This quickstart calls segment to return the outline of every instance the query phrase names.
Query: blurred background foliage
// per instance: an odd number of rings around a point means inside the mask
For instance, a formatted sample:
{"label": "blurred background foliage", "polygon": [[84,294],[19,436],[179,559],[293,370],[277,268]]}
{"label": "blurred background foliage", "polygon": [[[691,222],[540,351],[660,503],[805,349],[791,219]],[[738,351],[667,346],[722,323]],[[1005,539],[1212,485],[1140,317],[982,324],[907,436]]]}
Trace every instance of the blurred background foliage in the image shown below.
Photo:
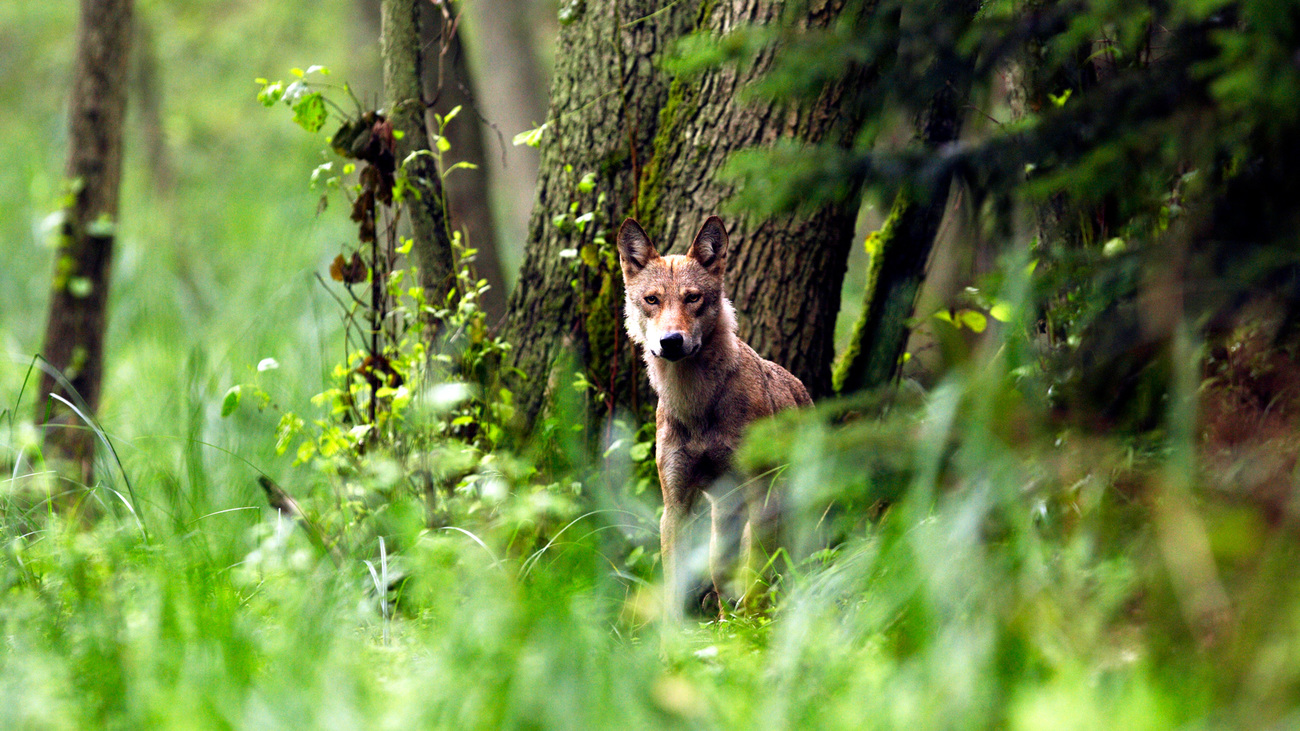
{"label": "blurred background foliage", "polygon": [[[276,441],[343,439],[348,427],[312,396],[337,385],[343,329],[334,300],[315,278],[355,233],[339,197],[323,212],[308,179],[325,145],[257,104],[255,78],[322,61],[367,104],[379,98],[373,6],[140,1],[103,409],[97,418],[121,461],[104,454],[97,499],[133,501],[89,529],[40,498],[67,487],[41,466],[23,388],[39,340],[52,262],[48,218],[60,201],[74,7],[13,2],[0,7],[0,295],[0,466],[4,466],[0,620],[0,724],[6,728],[457,727],[1197,728],[1294,726],[1300,684],[1300,590],[1293,497],[1297,471],[1296,258],[1300,10],[1278,1],[864,3],[826,32],[740,28],[724,43],[690,39],[674,51],[682,71],[739,62],[774,41],[784,50],[758,95],[813,94],[850,64],[871,64],[872,114],[851,151],[784,147],[734,156],[729,173],[745,183],[738,207],[762,216],[865,187],[861,251],[849,272],[838,341],[846,348],[874,293],[869,258],[888,251],[887,213],[938,199],[942,217],[897,382],[760,424],[740,456],[751,475],[779,474],[786,495],[785,550],[772,558],[770,611],[670,627],[658,622],[652,435],[628,417],[581,435],[579,390],[567,386],[533,444],[507,449],[489,435],[511,395],[479,392],[484,408],[465,410],[463,391],[420,393],[384,442],[305,459]],[[917,131],[937,93],[962,82],[962,136],[937,147]],[[535,6],[539,48],[574,4]],[[268,510],[257,477],[293,496],[297,512]],[[501,259],[518,262],[523,239],[505,235]],[[242,384],[249,398],[227,409],[229,388]]]}

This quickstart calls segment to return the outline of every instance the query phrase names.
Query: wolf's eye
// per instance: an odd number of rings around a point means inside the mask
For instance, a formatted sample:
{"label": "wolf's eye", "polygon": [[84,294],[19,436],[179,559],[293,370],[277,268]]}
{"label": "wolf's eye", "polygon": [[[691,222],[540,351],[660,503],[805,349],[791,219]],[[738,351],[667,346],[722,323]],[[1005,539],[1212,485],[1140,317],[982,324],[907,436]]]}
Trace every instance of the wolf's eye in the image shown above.
{"label": "wolf's eye", "polygon": [[688,304],[692,304],[698,302],[701,298],[701,294],[697,293],[693,293],[685,295],[684,302]]}
{"label": "wolf's eye", "polygon": [[659,301],[658,297],[651,295],[653,296],[647,296],[643,299],[647,304],[654,305],[658,305]]}

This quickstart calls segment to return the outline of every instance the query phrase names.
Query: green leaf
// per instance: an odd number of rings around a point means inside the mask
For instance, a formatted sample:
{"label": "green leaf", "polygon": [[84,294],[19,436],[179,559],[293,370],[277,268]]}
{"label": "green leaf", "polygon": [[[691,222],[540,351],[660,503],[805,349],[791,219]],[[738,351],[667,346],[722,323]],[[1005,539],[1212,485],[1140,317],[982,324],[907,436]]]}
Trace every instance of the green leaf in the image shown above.
{"label": "green leaf", "polygon": [[258,101],[268,108],[273,106],[280,101],[284,94],[285,90],[284,84],[280,81],[265,83],[257,96]]}
{"label": "green leaf", "polygon": [[451,149],[450,143],[445,136],[438,135],[436,139],[435,146],[439,152],[446,152]]}
{"label": "green leaf", "polygon": [[996,302],[989,310],[989,315],[996,320],[1003,322],[1010,322],[1012,315],[1012,310],[1009,304],[1002,302]]}
{"label": "green leaf", "polygon": [[313,65],[306,69],[305,74],[310,74],[318,72],[322,75],[329,75],[330,71],[328,68],[321,65]]}
{"label": "green leaf", "polygon": [[241,395],[241,387],[237,385],[230,388],[226,393],[223,399],[221,410],[221,417],[227,417],[235,411],[239,406]]}
{"label": "green leaf", "polygon": [[101,213],[99,216],[87,225],[86,231],[89,236],[99,238],[105,238],[113,236],[115,232],[115,224],[113,219],[106,213]]}
{"label": "green leaf", "polygon": [[462,161],[454,164],[441,174],[445,178],[453,171],[457,169],[479,169],[476,164],[466,161]]}
{"label": "green leaf", "polygon": [[269,370],[277,369],[281,366],[275,358],[265,358],[260,361],[257,366],[257,371],[262,372]]}
{"label": "green leaf", "polygon": [[322,94],[319,91],[301,95],[293,105],[294,121],[307,131],[314,133],[320,130],[326,120],[327,113]]}
{"label": "green leaf", "polygon": [[302,69],[295,67],[290,69],[290,73],[300,78],[304,77],[304,73]]}
{"label": "green leaf", "polygon": [[635,462],[643,462],[649,457],[653,442],[638,442],[631,447],[629,451],[630,458]]}
{"label": "green leaf", "polygon": [[73,277],[67,281],[67,290],[75,298],[83,299],[89,296],[93,291],[93,281],[87,277]]}
{"label": "green leaf", "polygon": [[535,148],[539,146],[543,135],[549,124],[545,123],[534,129],[525,131],[518,134],[513,137],[512,142],[514,146],[519,146],[524,145]]}
{"label": "green leaf", "polygon": [[577,186],[579,193],[587,193],[592,191],[595,186],[595,172],[588,172],[582,177]]}
{"label": "green leaf", "polygon": [[974,310],[964,309],[957,312],[957,325],[964,326],[976,333],[982,333],[987,327],[987,318],[981,313]]}

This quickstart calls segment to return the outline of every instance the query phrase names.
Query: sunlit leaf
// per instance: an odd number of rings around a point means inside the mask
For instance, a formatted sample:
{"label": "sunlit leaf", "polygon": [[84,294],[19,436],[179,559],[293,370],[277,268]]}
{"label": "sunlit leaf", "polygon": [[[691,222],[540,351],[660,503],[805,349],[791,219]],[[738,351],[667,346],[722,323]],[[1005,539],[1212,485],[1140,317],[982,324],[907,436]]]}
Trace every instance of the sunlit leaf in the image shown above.
{"label": "sunlit leaf", "polygon": [[221,410],[221,417],[227,417],[231,414],[238,408],[241,397],[241,386],[237,385],[230,388],[226,393],[223,399]]}

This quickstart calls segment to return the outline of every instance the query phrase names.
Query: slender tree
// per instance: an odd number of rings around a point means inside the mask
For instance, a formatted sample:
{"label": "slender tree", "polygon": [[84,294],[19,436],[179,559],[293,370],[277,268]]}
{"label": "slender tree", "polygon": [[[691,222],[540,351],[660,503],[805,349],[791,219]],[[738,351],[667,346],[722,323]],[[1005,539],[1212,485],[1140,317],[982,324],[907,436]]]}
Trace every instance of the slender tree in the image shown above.
{"label": "slender tree", "polygon": [[[422,59],[420,25],[420,0],[383,0],[381,4],[381,54],[383,61],[383,76],[389,116],[393,129],[402,134],[396,145],[399,166],[413,154],[431,149],[425,115],[425,103],[422,91]],[[441,302],[454,282],[454,262],[443,200],[441,177],[435,159],[430,155],[416,155],[405,167],[414,193],[408,200],[406,208],[411,222],[413,237],[412,255],[420,272],[420,281],[431,302]]]}
{"label": "slender tree", "polygon": [[459,106],[461,112],[444,130],[451,149],[443,155],[446,170],[463,161],[473,166],[456,168],[444,180],[450,217],[466,238],[468,245],[476,250],[475,268],[479,276],[491,286],[479,302],[491,322],[498,322],[504,314],[507,290],[499,254],[500,244],[493,213],[490,169],[479,119],[481,113],[476,90],[478,85],[462,35],[460,5],[423,3],[422,33],[425,39],[423,45],[429,57],[424,69],[424,94],[431,104],[430,114],[446,115]]}
{"label": "slender tree", "polygon": [[111,258],[117,221],[132,28],[132,0],[82,0],[69,112],[69,147],[67,172],[70,188],[56,259],[49,313],[42,353],[49,367],[42,376],[37,402],[37,423],[52,426],[45,435],[48,454],[73,462],[84,485],[93,483],[94,432],[59,399],[75,404],[91,418],[100,404]]}
{"label": "slender tree", "polygon": [[[834,375],[835,390],[845,393],[885,384],[896,375],[912,328],[910,324],[929,261],[947,205],[953,176],[950,169],[915,183],[899,193],[873,253],[861,316],[856,324],[848,349],[842,354]],[[936,5],[926,25],[937,40],[938,53],[926,61],[911,62],[906,56],[914,52],[906,43],[899,51],[903,65],[929,67],[923,77],[934,90],[927,105],[914,117],[916,137],[922,148],[931,153],[959,139],[971,90],[974,63],[956,52],[957,41],[966,31],[978,5],[967,0],[952,0]]]}

